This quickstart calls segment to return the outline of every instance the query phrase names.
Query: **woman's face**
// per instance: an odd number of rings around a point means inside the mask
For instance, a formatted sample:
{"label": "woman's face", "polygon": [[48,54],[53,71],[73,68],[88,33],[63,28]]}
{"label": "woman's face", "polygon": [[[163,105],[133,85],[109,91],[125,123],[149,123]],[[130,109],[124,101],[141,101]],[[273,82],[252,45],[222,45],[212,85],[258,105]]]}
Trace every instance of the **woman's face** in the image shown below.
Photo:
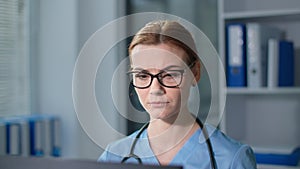
{"label": "woman's face", "polygon": [[165,87],[160,84],[156,78],[153,79],[152,84],[148,88],[142,89],[136,88],[137,93],[140,101],[143,106],[150,116],[151,120],[158,119],[164,120],[176,118],[179,112],[183,111],[187,111],[187,102],[189,95],[189,91],[194,78],[192,73],[184,61],[187,56],[186,52],[180,48],[173,45],[167,44],[160,44],[158,45],[138,45],[133,48],[131,55],[131,66],[133,71],[145,71],[154,75],[155,75],[163,70],[186,70],[183,74],[182,83],[178,87],[172,88]]}

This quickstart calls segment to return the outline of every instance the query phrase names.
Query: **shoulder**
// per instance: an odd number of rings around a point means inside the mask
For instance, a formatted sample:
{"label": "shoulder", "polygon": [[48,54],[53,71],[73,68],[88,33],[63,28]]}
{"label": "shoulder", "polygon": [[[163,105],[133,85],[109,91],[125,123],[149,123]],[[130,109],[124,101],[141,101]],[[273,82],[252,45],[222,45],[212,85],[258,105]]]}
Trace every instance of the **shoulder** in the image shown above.
{"label": "shoulder", "polygon": [[240,142],[226,135],[221,131],[210,126],[206,126],[209,133],[211,133],[210,139],[213,147],[214,154],[218,163],[221,162],[220,166],[224,166],[225,164],[224,163],[232,168],[256,168],[256,162],[254,154],[252,148],[248,145]]}
{"label": "shoulder", "polygon": [[116,141],[109,144],[105,149],[105,150],[99,158],[98,161],[111,161],[111,162],[115,161],[119,161],[120,159],[128,154],[130,150],[130,146],[132,143],[137,134],[137,131],[130,135]]}
{"label": "shoulder", "polygon": [[[212,127],[213,126],[207,126],[207,129],[210,134],[210,139],[213,145],[215,145],[217,147],[222,147],[222,150],[227,150],[228,152],[226,153],[235,153],[233,152],[237,151],[244,146],[246,145],[230,137],[225,134],[220,130]],[[216,151],[218,151],[217,149]]]}

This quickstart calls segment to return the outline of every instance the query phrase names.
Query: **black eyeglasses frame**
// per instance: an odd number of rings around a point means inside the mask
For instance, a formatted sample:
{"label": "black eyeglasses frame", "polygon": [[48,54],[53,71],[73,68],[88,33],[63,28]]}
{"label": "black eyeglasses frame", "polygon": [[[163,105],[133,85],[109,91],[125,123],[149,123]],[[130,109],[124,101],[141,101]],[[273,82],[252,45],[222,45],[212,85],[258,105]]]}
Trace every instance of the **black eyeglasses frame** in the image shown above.
{"label": "black eyeglasses frame", "polygon": [[131,71],[127,72],[127,74],[138,73],[142,72],[143,73],[149,75],[151,78],[149,85],[148,85],[144,87],[142,87],[134,85],[133,81],[131,81],[132,85],[136,88],[141,89],[145,89],[151,86],[154,78],[156,78],[160,84],[161,85],[168,88],[176,88],[180,86],[182,82],[183,76],[183,75],[188,68],[190,68],[190,69],[195,65],[195,61],[191,63],[187,68],[179,70],[167,70],[170,71],[176,71],[181,73],[181,77],[180,81],[177,85],[173,86],[172,84],[172,86],[166,85],[161,81],[161,77],[160,75],[166,72],[164,71],[166,70],[162,70],[158,73],[154,75],[146,71]]}

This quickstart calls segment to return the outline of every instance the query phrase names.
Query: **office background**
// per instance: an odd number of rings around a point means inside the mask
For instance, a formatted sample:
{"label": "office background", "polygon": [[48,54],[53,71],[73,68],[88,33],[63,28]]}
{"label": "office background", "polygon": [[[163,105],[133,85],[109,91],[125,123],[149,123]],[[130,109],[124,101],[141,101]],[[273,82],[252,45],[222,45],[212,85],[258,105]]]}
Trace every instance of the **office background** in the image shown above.
{"label": "office background", "polygon": [[[75,62],[78,55],[84,44],[93,33],[109,22],[121,16],[137,12],[157,11],[176,15],[185,19],[191,22],[201,29],[208,37],[217,50],[220,43],[218,27],[221,22],[218,17],[218,9],[219,1],[215,0],[167,0],[163,1],[159,0],[62,0],[27,0],[30,20],[29,21],[30,28],[28,45],[29,51],[30,97],[28,109],[30,113],[58,115],[61,119],[61,143],[62,149],[61,156],[67,158],[97,159],[103,150],[90,140],[79,124],[74,108],[72,94],[72,80]],[[108,86],[111,76],[101,74],[96,79],[96,90],[96,94],[99,102],[104,101],[103,108],[111,125],[120,132],[126,133],[135,129],[139,124],[128,123],[116,117],[117,113],[111,100],[107,100],[107,96],[111,95],[110,90],[106,88],[102,89],[100,88]],[[201,94],[201,111],[208,112],[211,96],[210,89],[210,84],[206,83],[208,76],[204,74],[202,83],[198,84]],[[107,64],[103,64],[104,68],[112,72],[124,55],[119,55],[120,49],[115,49],[109,54],[114,57],[107,57]],[[248,97],[243,92],[232,90],[231,97],[239,103],[245,101],[240,99]],[[229,122],[235,123],[239,118],[244,120],[245,116],[232,114],[233,118]],[[299,90],[296,94],[292,96],[292,106],[295,106],[295,102],[299,97]],[[289,118],[299,119],[299,116],[295,112],[300,109],[296,107],[293,115]],[[237,131],[238,136],[246,134],[242,131]],[[297,133],[297,128],[293,128],[291,134]],[[268,100],[269,94],[262,97],[262,99]],[[126,52],[126,45],[122,47],[121,51]],[[275,119],[280,120],[280,114],[278,114]],[[293,122],[286,126],[295,126]],[[105,132],[99,128],[99,133]],[[240,103],[239,110],[243,110]],[[299,134],[292,138],[299,138]],[[295,47],[299,48],[298,41]],[[261,109],[257,107],[257,113]],[[267,102],[268,104],[272,106],[272,103]],[[233,109],[233,105],[228,107]],[[250,8],[253,8],[249,2]],[[296,1],[292,1],[298,5]]]}

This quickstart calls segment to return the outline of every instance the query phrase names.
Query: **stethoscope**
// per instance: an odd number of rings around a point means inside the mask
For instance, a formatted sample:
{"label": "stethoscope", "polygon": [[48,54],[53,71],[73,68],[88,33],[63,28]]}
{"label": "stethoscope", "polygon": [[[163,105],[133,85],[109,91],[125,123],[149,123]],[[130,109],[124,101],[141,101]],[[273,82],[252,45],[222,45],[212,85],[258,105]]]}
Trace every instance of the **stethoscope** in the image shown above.
{"label": "stethoscope", "polygon": [[[138,161],[139,164],[142,164],[142,160],[141,159],[138,155],[134,154],[134,149],[138,140],[145,129],[148,127],[149,123],[149,122],[142,126],[141,128],[134,139],[131,145],[129,154],[122,159],[121,163],[123,163],[127,161],[128,159],[133,158]],[[212,169],[216,169],[217,168],[216,163],[213,152],[212,145],[210,140],[206,129],[203,125],[201,121],[197,118],[196,117],[196,121],[202,130],[204,136],[206,141],[206,145],[207,145],[210,158],[210,162],[211,166]]]}

